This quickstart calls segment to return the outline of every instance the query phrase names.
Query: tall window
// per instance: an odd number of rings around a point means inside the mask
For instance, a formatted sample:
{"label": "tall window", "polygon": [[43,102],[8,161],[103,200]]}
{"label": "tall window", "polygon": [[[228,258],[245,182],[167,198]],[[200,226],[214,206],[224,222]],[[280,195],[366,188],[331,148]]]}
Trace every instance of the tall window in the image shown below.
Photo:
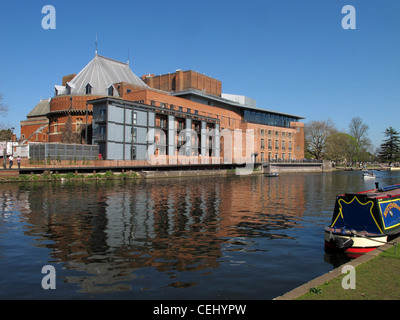
{"label": "tall window", "polygon": [[108,96],[113,96],[114,90],[113,86],[111,84],[108,88]]}
{"label": "tall window", "polygon": [[137,139],[137,128],[131,128],[132,142],[138,142],[136,141]]}

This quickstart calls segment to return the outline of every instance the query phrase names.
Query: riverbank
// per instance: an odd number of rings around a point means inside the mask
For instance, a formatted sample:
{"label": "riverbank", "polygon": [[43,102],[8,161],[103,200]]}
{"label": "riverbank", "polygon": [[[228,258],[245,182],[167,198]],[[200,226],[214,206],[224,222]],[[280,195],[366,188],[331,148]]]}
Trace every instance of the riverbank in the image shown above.
{"label": "riverbank", "polygon": [[400,167],[393,167],[380,165],[378,166],[369,166],[365,167],[355,166],[336,166],[333,168],[337,170],[348,171],[361,171],[365,170],[374,171],[400,171]]}
{"label": "riverbank", "polygon": [[80,174],[71,172],[63,174],[54,173],[50,171],[45,171],[41,174],[32,174],[20,175],[16,177],[4,177],[0,179],[0,182],[24,182],[33,181],[37,182],[41,181],[45,182],[58,181],[69,181],[92,180],[102,180],[125,179],[139,179],[140,175],[134,172],[127,172],[115,173],[111,171],[108,171],[104,173],[84,174]]}
{"label": "riverbank", "polygon": [[[275,300],[395,300],[400,299],[400,275],[397,273],[400,268],[400,247],[396,246],[400,238],[398,238],[385,245],[345,264],[285,294],[274,299]],[[343,266],[351,266],[355,268],[355,289],[344,289],[342,285],[343,278],[349,274]]]}
{"label": "riverbank", "polygon": [[[70,172],[62,174],[51,171],[45,171],[40,174],[30,173],[32,174],[22,174],[14,176],[4,176],[0,178],[0,182],[16,182],[39,181],[61,181],[100,180],[150,179],[163,178],[195,177],[200,176],[225,176],[238,174],[235,169],[229,169],[227,170],[174,170],[166,171],[168,170],[152,171],[131,171],[131,170],[120,172],[114,172],[110,170],[102,173],[92,173],[90,174],[86,173]],[[264,172],[260,170],[251,170],[241,169],[239,174],[263,174]]]}

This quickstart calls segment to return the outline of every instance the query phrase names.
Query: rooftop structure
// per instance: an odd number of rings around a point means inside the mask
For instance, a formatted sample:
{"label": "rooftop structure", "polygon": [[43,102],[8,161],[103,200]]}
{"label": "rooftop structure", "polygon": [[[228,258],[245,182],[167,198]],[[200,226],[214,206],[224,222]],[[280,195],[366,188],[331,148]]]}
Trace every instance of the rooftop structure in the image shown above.
{"label": "rooftop structure", "polygon": [[129,67],[128,63],[125,63],[101,56],[96,54],[95,56],[80,72],[64,85],[55,85],[55,95],[82,95],[87,94],[109,96],[120,96],[114,85],[115,83],[122,82],[129,83],[140,88],[147,89],[149,88],[142,80],[135,75]]}

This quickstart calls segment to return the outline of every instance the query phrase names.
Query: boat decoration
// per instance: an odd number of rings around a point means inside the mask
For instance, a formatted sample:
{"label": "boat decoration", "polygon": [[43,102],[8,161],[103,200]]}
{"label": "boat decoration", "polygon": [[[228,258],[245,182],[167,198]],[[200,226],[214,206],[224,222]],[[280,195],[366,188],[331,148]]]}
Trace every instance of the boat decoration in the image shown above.
{"label": "boat decoration", "polygon": [[378,183],[376,183],[376,188],[371,190],[355,193],[349,193],[337,195],[331,224],[325,228],[325,247],[326,251],[341,251],[351,257],[356,257],[373,250],[391,240],[400,234],[400,185],[396,185],[380,188]]}

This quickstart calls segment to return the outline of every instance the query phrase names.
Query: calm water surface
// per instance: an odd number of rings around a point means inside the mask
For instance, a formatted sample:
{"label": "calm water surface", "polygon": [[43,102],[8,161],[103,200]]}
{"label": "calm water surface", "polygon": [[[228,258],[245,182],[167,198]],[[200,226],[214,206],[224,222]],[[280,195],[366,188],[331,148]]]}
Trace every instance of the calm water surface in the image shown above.
{"label": "calm water surface", "polygon": [[[363,181],[360,172],[336,172],[323,174],[294,174],[282,175],[278,178],[267,178],[261,175],[170,179],[147,181],[117,181],[38,183],[8,183],[0,185],[0,299],[266,299],[272,299],[344,263],[343,257],[325,254],[323,246],[323,229],[330,222],[336,194],[344,192],[366,190],[374,187],[374,181]],[[44,275],[40,272],[45,265],[54,266],[56,273],[56,290],[44,290],[40,284]],[[377,180],[383,185],[399,183],[400,172],[376,172]]]}

